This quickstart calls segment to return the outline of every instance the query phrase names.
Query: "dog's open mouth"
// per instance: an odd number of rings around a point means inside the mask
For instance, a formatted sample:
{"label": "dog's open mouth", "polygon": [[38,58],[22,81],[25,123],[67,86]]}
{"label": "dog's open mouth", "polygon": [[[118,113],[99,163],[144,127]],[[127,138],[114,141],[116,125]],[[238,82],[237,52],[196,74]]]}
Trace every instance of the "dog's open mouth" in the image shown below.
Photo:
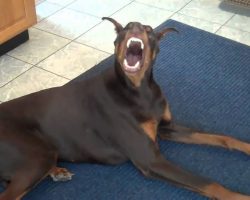
{"label": "dog's open mouth", "polygon": [[125,71],[130,73],[134,73],[140,70],[142,65],[143,54],[144,46],[143,41],[140,39],[135,37],[131,37],[127,42],[127,48],[125,54],[123,65]]}

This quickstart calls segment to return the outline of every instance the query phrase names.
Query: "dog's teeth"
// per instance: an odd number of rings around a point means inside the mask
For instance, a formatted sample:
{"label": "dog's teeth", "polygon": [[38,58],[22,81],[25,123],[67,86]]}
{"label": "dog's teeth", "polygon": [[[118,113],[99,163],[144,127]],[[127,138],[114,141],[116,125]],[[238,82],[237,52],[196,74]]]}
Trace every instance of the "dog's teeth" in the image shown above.
{"label": "dog's teeth", "polygon": [[127,43],[127,47],[128,49],[132,41],[133,42],[140,42],[141,46],[141,49],[144,49],[144,45],[141,39],[133,37],[129,39],[128,39]]}
{"label": "dog's teeth", "polygon": [[124,59],[124,65],[127,69],[136,71],[139,67],[140,63],[140,61],[136,61],[138,62],[134,65],[132,66],[129,65],[126,59]]}
{"label": "dog's teeth", "polygon": [[138,60],[137,62],[134,66],[134,68],[138,68],[140,63]]}
{"label": "dog's teeth", "polygon": [[131,37],[127,42],[127,48],[129,48],[131,41]]}
{"label": "dog's teeth", "polygon": [[143,50],[144,49],[144,45],[142,41],[141,43],[141,49]]}
{"label": "dog's teeth", "polygon": [[124,59],[124,64],[127,68],[129,66],[126,59]]}

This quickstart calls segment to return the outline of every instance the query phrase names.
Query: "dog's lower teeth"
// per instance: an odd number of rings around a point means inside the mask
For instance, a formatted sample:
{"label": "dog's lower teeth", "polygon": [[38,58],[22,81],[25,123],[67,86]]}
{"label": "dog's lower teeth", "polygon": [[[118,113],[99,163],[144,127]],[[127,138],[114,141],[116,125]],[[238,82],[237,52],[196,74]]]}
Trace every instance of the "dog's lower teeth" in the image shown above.
{"label": "dog's lower teeth", "polygon": [[137,68],[139,67],[140,62],[138,60],[134,67]]}
{"label": "dog's lower teeth", "polygon": [[124,59],[124,63],[123,63],[125,67],[125,69],[131,71],[135,71],[139,70],[140,66],[139,68],[140,62],[141,61],[137,61],[137,62],[135,65],[131,66],[129,65],[126,59]]}

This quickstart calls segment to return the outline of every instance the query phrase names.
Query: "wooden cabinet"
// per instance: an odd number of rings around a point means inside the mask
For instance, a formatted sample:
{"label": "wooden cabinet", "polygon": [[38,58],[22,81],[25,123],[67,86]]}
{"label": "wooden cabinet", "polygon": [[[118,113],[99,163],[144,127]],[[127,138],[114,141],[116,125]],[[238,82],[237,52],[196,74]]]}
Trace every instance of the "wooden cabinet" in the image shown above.
{"label": "wooden cabinet", "polygon": [[0,0],[0,44],[1,44],[21,33],[31,26],[36,23],[35,1],[36,0]]}

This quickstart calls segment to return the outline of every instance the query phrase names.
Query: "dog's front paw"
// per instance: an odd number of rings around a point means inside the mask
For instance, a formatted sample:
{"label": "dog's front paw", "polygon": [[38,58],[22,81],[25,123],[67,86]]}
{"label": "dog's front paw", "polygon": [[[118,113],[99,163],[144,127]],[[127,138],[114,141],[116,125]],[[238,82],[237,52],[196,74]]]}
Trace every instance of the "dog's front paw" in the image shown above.
{"label": "dog's front paw", "polygon": [[54,182],[55,181],[67,181],[72,180],[72,177],[74,174],[70,172],[65,168],[61,168],[58,167],[54,168],[52,172],[51,171],[50,175]]}

